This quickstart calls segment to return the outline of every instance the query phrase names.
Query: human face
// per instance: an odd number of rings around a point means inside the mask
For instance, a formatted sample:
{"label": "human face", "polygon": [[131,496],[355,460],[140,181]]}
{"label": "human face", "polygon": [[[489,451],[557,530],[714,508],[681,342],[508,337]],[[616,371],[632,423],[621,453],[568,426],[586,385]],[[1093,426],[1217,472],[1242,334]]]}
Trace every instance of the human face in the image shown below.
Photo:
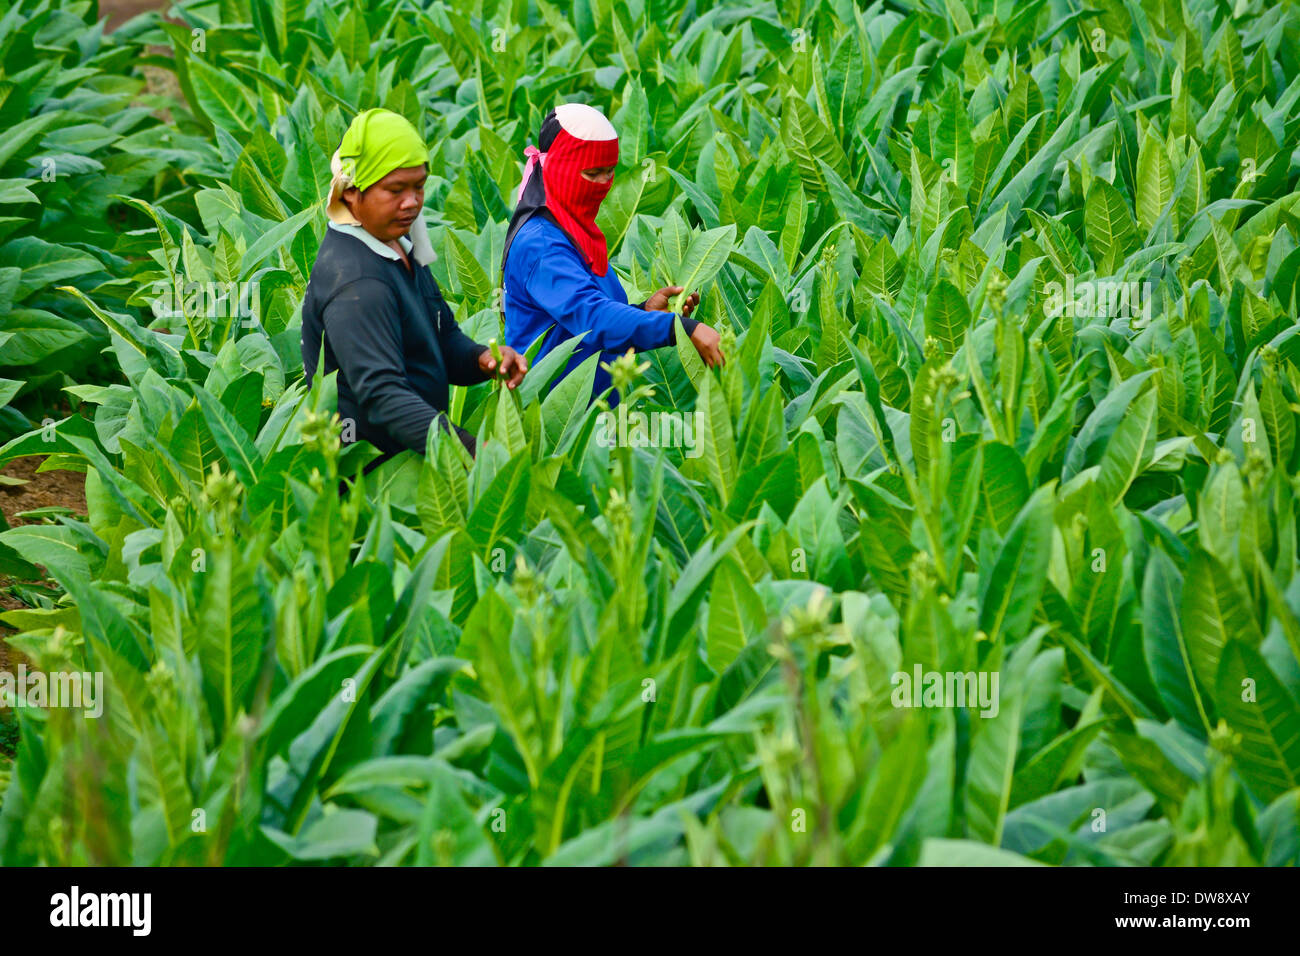
{"label": "human face", "polygon": [[427,178],[427,164],[397,168],[363,191],[350,186],[343,195],[353,214],[370,234],[385,242],[393,241],[409,232],[424,204],[424,188]]}
{"label": "human face", "polygon": [[579,173],[585,180],[595,183],[604,184],[611,181],[615,172],[616,166],[603,166],[583,170]]}

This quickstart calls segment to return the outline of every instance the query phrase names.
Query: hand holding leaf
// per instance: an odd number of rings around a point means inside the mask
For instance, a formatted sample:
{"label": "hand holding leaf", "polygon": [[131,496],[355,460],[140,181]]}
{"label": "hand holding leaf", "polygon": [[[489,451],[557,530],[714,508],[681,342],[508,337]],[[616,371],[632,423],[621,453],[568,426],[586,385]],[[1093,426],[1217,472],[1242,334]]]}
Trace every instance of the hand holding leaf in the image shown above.
{"label": "hand holding leaf", "polygon": [[[667,218],[661,237],[661,256],[663,272],[672,280],[676,279],[676,285],[668,288],[700,290],[716,277],[725,265],[735,245],[736,225],[732,223],[726,226],[692,234],[681,218],[673,214]],[[670,302],[668,308],[672,311],[680,311]]]}
{"label": "hand holding leaf", "polygon": [[[669,286],[660,289],[651,295],[645,302],[645,309],[651,311],[667,311],[671,299],[684,291],[682,286]],[[681,300],[678,310],[683,317],[689,316],[698,304],[700,296],[698,290]]]}

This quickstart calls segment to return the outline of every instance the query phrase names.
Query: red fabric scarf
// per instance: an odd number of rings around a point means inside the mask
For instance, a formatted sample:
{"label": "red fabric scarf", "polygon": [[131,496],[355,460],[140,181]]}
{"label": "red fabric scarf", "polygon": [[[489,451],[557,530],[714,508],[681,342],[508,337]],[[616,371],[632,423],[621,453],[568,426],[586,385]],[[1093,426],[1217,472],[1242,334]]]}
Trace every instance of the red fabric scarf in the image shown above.
{"label": "red fabric scarf", "polygon": [[608,269],[608,250],[606,240],[595,220],[600,204],[610,190],[613,180],[603,184],[589,181],[581,176],[581,170],[616,165],[619,152],[617,139],[591,141],[579,139],[561,129],[542,160],[542,173],[546,196],[546,207],[578,247],[594,274],[604,276]]}

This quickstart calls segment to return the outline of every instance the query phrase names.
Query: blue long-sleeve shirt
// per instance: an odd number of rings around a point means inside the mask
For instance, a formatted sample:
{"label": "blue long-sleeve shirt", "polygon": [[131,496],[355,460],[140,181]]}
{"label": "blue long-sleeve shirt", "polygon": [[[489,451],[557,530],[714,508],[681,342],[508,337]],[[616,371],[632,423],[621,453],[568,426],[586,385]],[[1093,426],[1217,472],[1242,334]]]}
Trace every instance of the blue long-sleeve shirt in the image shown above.
{"label": "blue long-sleeve shirt", "polygon": [[[549,326],[556,325],[533,360],[534,364],[565,340],[586,332],[560,377],[568,374],[594,353],[603,353],[600,362],[611,362],[631,347],[639,351],[672,345],[675,340],[673,312],[647,310],[631,305],[612,265],[602,277],[591,272],[575,246],[557,226],[541,216],[535,216],[520,227],[510,247],[504,271],[505,341],[521,355]],[[610,375],[598,366],[593,387],[593,399],[610,386]],[[683,325],[689,332],[697,322],[686,319]]]}

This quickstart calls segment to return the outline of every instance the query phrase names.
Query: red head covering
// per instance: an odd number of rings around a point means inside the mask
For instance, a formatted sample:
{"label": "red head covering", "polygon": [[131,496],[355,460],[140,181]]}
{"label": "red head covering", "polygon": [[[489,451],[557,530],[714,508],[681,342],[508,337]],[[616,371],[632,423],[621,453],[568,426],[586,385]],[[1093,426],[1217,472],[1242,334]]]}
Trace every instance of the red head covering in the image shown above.
{"label": "red head covering", "polygon": [[565,104],[554,111],[560,127],[545,152],[528,149],[529,162],[519,194],[522,199],[535,162],[540,161],[545,192],[545,207],[578,248],[594,274],[604,276],[608,269],[608,251],[605,237],[594,221],[599,207],[612,185],[612,180],[603,184],[589,181],[581,176],[581,170],[616,165],[619,153],[617,135],[609,121],[596,109],[580,104]]}

